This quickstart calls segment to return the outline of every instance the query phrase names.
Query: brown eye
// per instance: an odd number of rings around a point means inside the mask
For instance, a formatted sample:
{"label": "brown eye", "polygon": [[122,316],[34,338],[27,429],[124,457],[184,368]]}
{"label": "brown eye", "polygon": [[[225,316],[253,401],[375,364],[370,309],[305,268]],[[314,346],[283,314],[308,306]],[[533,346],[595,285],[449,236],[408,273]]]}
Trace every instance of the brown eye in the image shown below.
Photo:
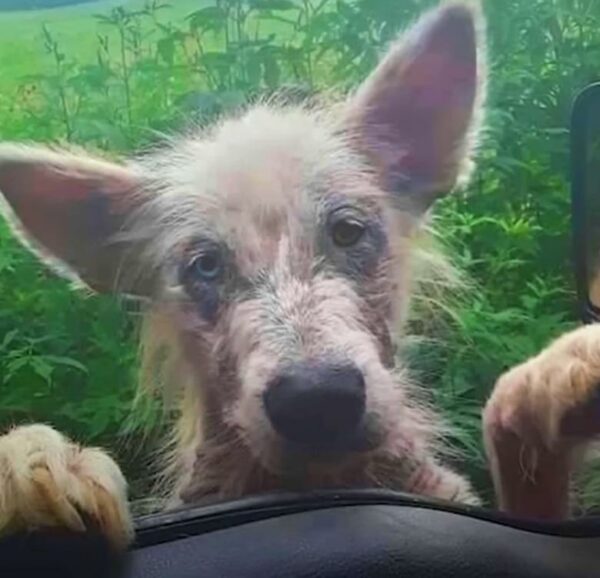
{"label": "brown eye", "polygon": [[331,234],[333,242],[339,247],[347,248],[356,244],[363,236],[365,229],[364,225],[358,221],[353,219],[344,219],[338,221],[332,225]]}

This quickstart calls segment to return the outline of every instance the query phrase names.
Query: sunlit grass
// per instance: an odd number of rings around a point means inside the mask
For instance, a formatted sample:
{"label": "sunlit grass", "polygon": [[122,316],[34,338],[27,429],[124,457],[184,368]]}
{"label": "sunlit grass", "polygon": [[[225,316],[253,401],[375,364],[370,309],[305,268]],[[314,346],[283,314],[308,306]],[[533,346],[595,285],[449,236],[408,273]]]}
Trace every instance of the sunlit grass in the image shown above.
{"label": "sunlit grass", "polygon": [[[94,61],[98,44],[97,38],[99,34],[114,36],[114,31],[108,29],[94,18],[94,14],[105,14],[113,8],[122,5],[131,8],[144,5],[145,0],[100,0],[95,2],[44,10],[36,10],[0,12],[0,92],[14,91],[24,77],[42,73],[48,69],[48,58],[44,52],[42,27],[46,25],[67,55],[76,55],[80,61]],[[180,23],[190,13],[206,4],[206,0],[173,0],[170,7],[164,9],[164,18]]]}

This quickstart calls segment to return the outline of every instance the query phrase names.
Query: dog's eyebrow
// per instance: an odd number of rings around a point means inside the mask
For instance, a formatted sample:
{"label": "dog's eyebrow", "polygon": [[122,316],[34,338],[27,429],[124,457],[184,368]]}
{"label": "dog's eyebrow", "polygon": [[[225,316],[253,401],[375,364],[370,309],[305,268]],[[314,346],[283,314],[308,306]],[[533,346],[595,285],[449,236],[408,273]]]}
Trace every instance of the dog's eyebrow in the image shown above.
{"label": "dog's eyebrow", "polygon": [[368,216],[372,215],[377,212],[376,205],[371,200],[353,196],[348,196],[341,193],[334,193],[328,195],[321,200],[319,213],[322,219],[326,219],[332,212],[339,210],[348,209],[349,211],[356,210],[361,212]]}

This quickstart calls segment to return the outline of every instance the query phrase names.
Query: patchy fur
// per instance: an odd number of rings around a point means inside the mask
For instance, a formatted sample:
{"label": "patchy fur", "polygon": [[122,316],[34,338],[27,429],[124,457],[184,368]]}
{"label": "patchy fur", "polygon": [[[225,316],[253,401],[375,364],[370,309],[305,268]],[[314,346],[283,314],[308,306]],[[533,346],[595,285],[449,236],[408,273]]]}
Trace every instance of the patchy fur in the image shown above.
{"label": "patchy fur", "polygon": [[[429,13],[386,53],[379,67],[352,96],[336,106],[283,106],[273,103],[259,105],[119,166],[30,146],[0,145],[0,186],[10,219],[36,252],[96,291],[116,291],[146,300],[147,320],[142,343],[142,385],[160,388],[179,407],[180,417],[161,493],[169,506],[232,498],[270,490],[377,486],[472,504],[479,503],[468,481],[443,464],[443,422],[415,387],[402,360],[395,355],[415,280],[415,246],[426,224],[430,203],[467,179],[481,118],[485,91],[482,18],[476,3],[450,2]],[[265,399],[282,384],[299,399],[309,385],[319,417],[299,421],[306,431],[347,411],[340,402],[321,407],[322,392],[356,404],[358,419],[340,433],[311,443],[282,434]],[[69,504],[76,504],[94,520],[100,515],[94,501],[109,487],[99,482],[83,505],[73,491],[89,477],[76,467],[72,477],[59,477],[72,466],[64,458],[54,480]],[[97,480],[105,480],[115,466],[107,457],[98,466]],[[341,370],[352,376],[361,396],[349,388],[350,379],[332,385]],[[126,507],[121,492],[108,489],[118,513]],[[298,372],[297,391],[288,385],[291,368]],[[3,441],[13,443],[26,430],[14,430]],[[31,527],[46,523],[32,515]],[[61,437],[63,451],[73,446]]]}
{"label": "patchy fur", "polygon": [[[162,339],[177,359],[186,358],[187,376],[177,376],[202,395],[191,404],[186,396],[182,411],[183,423],[195,422],[202,413],[210,416],[193,435],[181,455],[191,456],[200,436],[205,443],[197,448],[193,489],[182,489],[183,501],[194,501],[212,494],[232,498],[263,487],[343,485],[370,485],[379,478],[376,457],[361,456],[359,467],[351,459],[347,467],[312,466],[299,473],[281,471],[280,443],[264,417],[260,396],[269,380],[285,362],[300,358],[352,358],[372,385],[369,391],[370,412],[378,416],[389,435],[382,447],[383,455],[402,455],[414,469],[435,450],[437,417],[420,404],[413,405],[410,382],[400,365],[391,373],[382,361],[392,362],[390,334],[403,323],[397,312],[403,309],[410,284],[410,245],[419,223],[410,213],[390,212],[387,199],[373,183],[373,175],[345,141],[334,138],[335,128],[323,133],[322,111],[288,110],[257,110],[239,120],[229,121],[213,137],[199,157],[208,159],[201,181],[196,174],[183,183],[196,143],[185,143],[168,159],[169,172],[161,165],[155,170],[168,199],[161,199],[150,209],[177,221],[178,227],[153,230],[149,252],[158,263],[164,262],[165,254],[176,254],[182,237],[187,241],[197,231],[209,228],[226,241],[235,257],[240,276],[252,277],[268,271],[253,288],[253,297],[228,302],[216,326],[208,326],[192,312],[196,303],[189,303],[184,289],[177,286],[176,270],[167,278],[166,297],[158,300],[154,310],[169,337]],[[353,280],[335,276],[320,267],[308,234],[338,190],[353,198],[378,218],[387,218],[389,253],[363,289],[366,296],[357,295]],[[234,135],[238,135],[237,144],[243,151],[246,137],[255,145],[249,165],[258,168],[259,174],[269,173],[270,159],[291,150],[279,163],[286,166],[278,186],[277,173],[269,184],[269,202],[263,204],[265,184],[249,169],[247,175],[231,151]],[[215,184],[215,189],[228,194],[198,201],[194,182],[216,182],[221,174],[230,179],[230,163],[239,168],[235,171],[236,186]],[[393,486],[400,489],[406,485],[404,465],[397,471]],[[186,194],[202,208],[191,211],[181,197]],[[304,137],[307,151],[293,149],[288,145]],[[225,168],[216,157],[219,151],[227,151]],[[155,223],[161,221],[145,212],[142,217]],[[185,457],[181,470],[188,471],[190,457]],[[178,175],[177,191],[171,189],[173,176]],[[223,467],[224,458],[238,467]],[[405,438],[416,446],[408,452]],[[155,160],[143,161],[149,167],[157,166]],[[171,200],[171,210],[164,207]]]}

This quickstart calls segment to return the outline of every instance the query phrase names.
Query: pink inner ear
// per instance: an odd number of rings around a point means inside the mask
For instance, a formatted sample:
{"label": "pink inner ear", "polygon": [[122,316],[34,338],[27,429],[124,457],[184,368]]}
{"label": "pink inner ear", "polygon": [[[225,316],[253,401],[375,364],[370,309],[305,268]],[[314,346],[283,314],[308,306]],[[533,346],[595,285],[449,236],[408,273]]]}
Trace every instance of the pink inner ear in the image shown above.
{"label": "pink inner ear", "polygon": [[3,179],[11,184],[3,191],[25,229],[31,233],[35,239],[57,255],[63,254],[68,243],[70,226],[65,226],[66,222],[72,223],[77,216],[78,208],[87,200],[89,183],[82,179],[71,179],[45,167],[30,166],[25,170],[21,167],[5,171]]}
{"label": "pink inner ear", "polygon": [[2,189],[8,201],[24,227],[34,238],[52,253],[72,264],[75,255],[90,255],[101,248],[113,230],[115,223],[109,223],[120,209],[115,203],[120,197],[113,193],[117,190],[126,190],[130,183],[121,183],[119,179],[101,179],[100,175],[96,180],[90,176],[71,174],[54,167],[33,164],[26,167],[15,165],[14,169],[5,168],[1,180],[8,185]]}
{"label": "pink inner ear", "polygon": [[119,167],[105,167],[70,166],[45,162],[16,160],[12,163],[5,162],[0,173],[0,190],[17,217],[22,229],[46,253],[65,263],[93,288],[100,291],[113,290],[117,276],[122,264],[122,246],[115,243],[114,236],[121,228],[135,201],[133,176]]}
{"label": "pink inner ear", "polygon": [[473,115],[477,90],[477,52],[474,16],[468,8],[458,5],[443,9],[426,18],[408,37],[402,46],[392,51],[375,73],[360,104],[363,109],[361,121],[370,146],[375,149],[386,172],[388,186],[409,191],[451,186],[459,169],[463,147]]}

